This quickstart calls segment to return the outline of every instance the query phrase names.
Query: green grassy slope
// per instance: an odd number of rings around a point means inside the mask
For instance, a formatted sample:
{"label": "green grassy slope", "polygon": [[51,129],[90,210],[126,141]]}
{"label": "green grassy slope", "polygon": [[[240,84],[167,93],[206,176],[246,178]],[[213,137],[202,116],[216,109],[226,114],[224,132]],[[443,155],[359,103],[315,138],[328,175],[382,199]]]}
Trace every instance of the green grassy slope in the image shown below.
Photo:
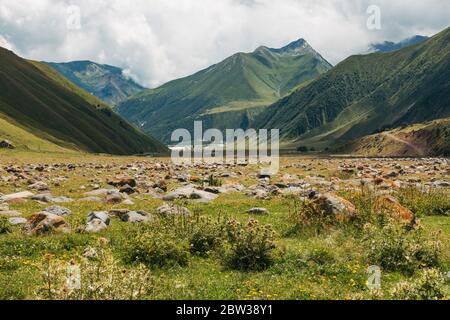
{"label": "green grassy slope", "polygon": [[429,122],[416,124],[405,127],[397,128],[351,141],[333,150],[333,152],[366,156],[450,156],[450,118],[436,120]]}
{"label": "green grassy slope", "polygon": [[265,47],[260,47],[252,53],[237,53],[218,64],[214,65],[191,76],[170,82],[158,88],[144,91],[132,97],[120,105],[117,109],[119,113],[140,126],[147,132],[165,141],[169,141],[171,132],[178,128],[192,129],[194,120],[205,120],[205,127],[212,126],[220,129],[235,128],[250,121],[264,107],[279,99],[304,82],[311,80],[330,69],[331,65],[327,62],[303,40],[299,40],[281,49],[273,49]]}
{"label": "green grassy slope", "polygon": [[119,68],[107,65],[98,64],[90,61],[74,61],[66,63],[45,63],[48,65],[73,83],[112,106],[114,106],[131,96],[145,89],[131,79],[127,78],[123,75],[123,70]]}
{"label": "green grassy slope", "polygon": [[0,141],[6,139],[14,142],[15,149],[22,150],[38,152],[65,153],[76,152],[73,150],[75,146],[69,146],[65,148],[61,146],[65,144],[63,141],[58,145],[47,140],[39,137],[26,130],[22,128],[16,123],[13,120],[9,119],[4,115],[0,113]]}
{"label": "green grassy slope", "polygon": [[388,128],[392,128],[402,125],[416,123],[450,116],[450,27],[423,43],[390,53],[376,53],[368,55],[352,56],[318,79],[268,108],[256,121],[256,127],[273,128],[280,128],[283,141],[289,145],[304,145],[322,148],[333,145],[338,141],[346,141]]}
{"label": "green grassy slope", "polygon": [[132,154],[148,152],[166,152],[165,146],[142,133],[115,114],[109,107],[74,85],[49,67],[37,62],[30,62],[20,58],[10,51],[0,48],[0,113],[17,123],[23,129],[41,138],[64,147],[72,146],[80,150],[91,152],[118,154]]}

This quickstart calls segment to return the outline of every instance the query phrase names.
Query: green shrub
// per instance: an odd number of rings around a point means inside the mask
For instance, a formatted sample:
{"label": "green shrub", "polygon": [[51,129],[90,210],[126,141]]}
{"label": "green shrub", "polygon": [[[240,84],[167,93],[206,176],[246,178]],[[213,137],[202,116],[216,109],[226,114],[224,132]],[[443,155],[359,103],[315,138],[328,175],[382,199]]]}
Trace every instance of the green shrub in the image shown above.
{"label": "green shrub", "polygon": [[211,174],[208,178],[207,182],[209,186],[215,187],[219,187],[223,185],[223,181]]}
{"label": "green shrub", "polygon": [[402,300],[436,300],[445,298],[445,277],[438,269],[423,269],[416,278],[406,281],[398,283],[391,291],[391,295],[393,299]]}
{"label": "green shrub", "polygon": [[243,225],[239,222],[235,220],[229,221],[227,225],[227,233],[228,241],[231,247],[225,258],[228,266],[234,269],[248,271],[258,271],[263,270],[270,266],[273,262],[274,258],[272,253],[276,246],[274,242],[275,233],[270,225],[260,225],[258,221],[251,219],[247,224]]}
{"label": "green shrub", "polygon": [[328,249],[324,248],[314,248],[308,252],[305,259],[319,265],[331,264],[335,262],[335,258],[334,256]]}
{"label": "green shrub", "polygon": [[224,229],[222,224],[213,221],[210,219],[206,218],[198,221],[193,226],[192,232],[189,238],[190,250],[192,254],[204,257],[207,257],[210,253],[210,252],[219,247],[223,240],[224,233]]}
{"label": "green shrub", "polygon": [[449,191],[433,190],[426,191],[415,188],[405,188],[398,191],[398,197],[400,201],[403,205],[407,207],[418,216],[437,215],[450,216],[450,196],[448,192]]}
{"label": "green shrub", "polygon": [[0,217],[0,234],[2,234],[11,233],[12,231],[11,224],[9,222],[7,217],[1,216]]}
{"label": "green shrub", "polygon": [[142,228],[130,233],[126,235],[126,239],[123,245],[123,252],[125,263],[142,264],[153,267],[187,266],[189,257],[189,250],[187,242],[177,237],[172,229],[168,227],[160,226],[157,228]]}
{"label": "green shrub", "polygon": [[[146,298],[151,294],[153,287],[153,280],[148,269],[141,264],[132,269],[122,267],[112,254],[108,248],[100,247],[90,249],[96,252],[96,258],[84,258],[77,257],[73,260],[69,262],[57,259],[55,256],[48,254],[44,256],[42,262],[38,267],[41,275],[41,281],[34,295],[39,299],[64,300],[134,300]],[[69,267],[74,268],[72,286],[68,286],[68,275]]]}
{"label": "green shrub", "polygon": [[425,238],[420,230],[407,231],[402,226],[392,221],[380,229],[370,225],[366,226],[366,230],[365,243],[367,247],[367,257],[370,264],[377,265],[388,271],[399,271],[405,273],[413,273],[417,268],[435,267],[439,265],[440,261],[439,257],[440,253],[441,243],[436,239],[429,239]]}

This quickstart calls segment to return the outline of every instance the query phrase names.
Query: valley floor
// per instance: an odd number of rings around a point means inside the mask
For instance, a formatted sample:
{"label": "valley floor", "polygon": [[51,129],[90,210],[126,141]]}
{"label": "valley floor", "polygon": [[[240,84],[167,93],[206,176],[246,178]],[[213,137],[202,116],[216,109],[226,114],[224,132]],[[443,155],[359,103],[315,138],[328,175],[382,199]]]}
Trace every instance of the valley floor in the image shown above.
{"label": "valley floor", "polygon": [[[47,154],[0,150],[0,299],[285,299],[449,299],[450,241],[450,176],[448,159],[369,159],[288,157],[281,159],[281,173],[271,178],[258,177],[258,168],[254,166],[174,166],[168,158],[118,157],[58,153]],[[366,284],[373,274],[368,272],[369,265],[381,268],[381,286],[370,290]],[[377,201],[387,194],[399,201],[392,206],[376,206]],[[418,218],[404,225],[409,213]],[[45,210],[54,214],[36,214]],[[27,190],[33,194],[16,194]]]}

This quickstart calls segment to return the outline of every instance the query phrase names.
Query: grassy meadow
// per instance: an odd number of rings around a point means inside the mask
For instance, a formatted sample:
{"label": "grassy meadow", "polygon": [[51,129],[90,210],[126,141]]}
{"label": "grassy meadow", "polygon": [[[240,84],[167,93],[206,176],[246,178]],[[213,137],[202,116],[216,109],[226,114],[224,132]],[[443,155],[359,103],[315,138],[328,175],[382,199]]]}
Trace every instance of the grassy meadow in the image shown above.
{"label": "grassy meadow", "polygon": [[[71,233],[40,236],[25,235],[20,226],[11,226],[6,218],[0,218],[0,299],[245,299],[448,299],[450,295],[448,272],[450,268],[450,200],[448,188],[432,190],[404,188],[394,189],[391,193],[418,216],[419,224],[411,231],[392,220],[382,218],[372,210],[376,190],[359,187],[349,189],[347,181],[356,177],[337,169],[342,160],[328,160],[294,157],[282,159],[281,173],[270,183],[275,183],[287,174],[303,177],[320,176],[326,181],[339,179],[338,194],[355,205],[360,215],[353,222],[342,222],[308,214],[308,201],[296,195],[284,194],[271,196],[269,200],[255,199],[242,192],[223,194],[210,203],[196,203],[190,200],[176,200],[176,204],[188,208],[193,216],[162,217],[154,212],[164,201],[143,193],[132,195],[133,205],[84,202],[78,201],[93,183],[105,188],[107,179],[123,173],[132,175],[135,164],[169,163],[170,159],[99,156],[57,153],[49,154],[8,151],[0,151],[0,166],[31,164],[78,164],[74,170],[64,167],[36,174],[50,183],[52,195],[71,197],[73,202],[61,205],[72,211],[72,215],[65,218],[71,227]],[[130,210],[143,210],[155,216],[153,222],[146,224],[125,223],[114,217],[107,229],[95,235],[82,232],[88,212],[107,211],[124,207]],[[226,170],[240,172],[239,177],[222,178],[217,184],[238,182],[248,187],[257,182],[255,167],[240,167]],[[9,202],[9,209],[19,211],[25,218],[50,206],[33,200]],[[7,181],[0,179],[0,193],[6,194],[27,190],[27,181]],[[368,269],[372,264],[381,267],[381,288],[372,290],[367,287]],[[67,286],[67,275],[71,265],[81,269],[81,288],[74,290]],[[254,207],[267,208],[268,215],[253,215],[245,212]],[[167,178],[169,191],[181,184]],[[201,169],[188,168],[190,175],[205,174]],[[146,170],[149,181],[159,177],[154,171]],[[424,173],[423,180],[433,178]],[[0,177],[9,175],[0,170]]]}

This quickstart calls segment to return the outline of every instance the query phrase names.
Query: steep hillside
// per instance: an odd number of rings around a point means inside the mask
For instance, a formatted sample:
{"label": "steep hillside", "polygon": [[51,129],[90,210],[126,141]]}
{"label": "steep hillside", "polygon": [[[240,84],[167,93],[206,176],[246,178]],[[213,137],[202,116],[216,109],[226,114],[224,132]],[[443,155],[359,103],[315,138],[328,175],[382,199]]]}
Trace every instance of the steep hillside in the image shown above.
{"label": "steep hillside", "polygon": [[45,63],[49,66],[81,88],[110,105],[114,106],[131,96],[143,90],[144,88],[129,78],[125,76],[122,69],[112,66],[99,64],[89,61],[74,61],[66,63]]}
{"label": "steep hillside", "polygon": [[450,156],[450,118],[446,118],[424,123],[408,126],[404,128],[399,128],[368,136],[350,142],[334,150],[334,152],[357,155],[368,156]]}
{"label": "steep hillside", "polygon": [[294,147],[300,145],[313,146],[317,149],[323,149],[339,142],[347,141],[389,128],[431,120],[450,116],[450,28],[423,43],[390,53],[377,53],[350,57],[318,79],[271,106],[256,121],[256,126],[263,128],[279,128],[285,145]]}
{"label": "steep hillside", "polygon": [[166,148],[162,144],[140,132],[118,116],[99,100],[80,89],[46,65],[36,62],[30,62],[19,57],[10,51],[0,48],[0,118],[13,121],[15,125],[40,138],[61,146],[90,152],[120,154],[134,154],[148,152],[165,152]]}
{"label": "steep hillside", "polygon": [[131,121],[141,126],[143,130],[167,142],[170,140],[170,135],[173,130],[179,128],[192,129],[194,120],[204,120],[204,127],[214,127],[219,129],[245,127],[263,108],[287,94],[302,84],[313,79],[330,69],[331,65],[326,61],[302,39],[280,49],[273,49],[265,47],[260,47],[252,53],[238,53],[217,64],[188,77],[170,82],[158,88],[144,91],[119,105],[118,112]]}

